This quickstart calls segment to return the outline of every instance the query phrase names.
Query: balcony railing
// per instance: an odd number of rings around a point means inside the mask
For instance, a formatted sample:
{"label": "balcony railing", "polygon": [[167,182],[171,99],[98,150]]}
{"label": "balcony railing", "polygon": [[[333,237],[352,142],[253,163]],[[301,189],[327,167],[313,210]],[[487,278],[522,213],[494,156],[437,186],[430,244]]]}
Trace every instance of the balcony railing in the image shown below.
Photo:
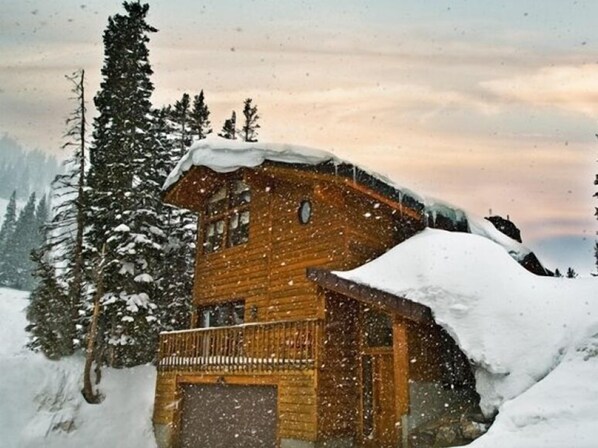
{"label": "balcony railing", "polygon": [[262,371],[308,369],[315,367],[317,347],[317,336],[320,326],[320,320],[302,320],[300,321],[284,321],[260,323],[251,323],[235,326],[195,329],[161,333],[160,338],[158,366],[159,371],[175,370],[180,371],[215,372]]}

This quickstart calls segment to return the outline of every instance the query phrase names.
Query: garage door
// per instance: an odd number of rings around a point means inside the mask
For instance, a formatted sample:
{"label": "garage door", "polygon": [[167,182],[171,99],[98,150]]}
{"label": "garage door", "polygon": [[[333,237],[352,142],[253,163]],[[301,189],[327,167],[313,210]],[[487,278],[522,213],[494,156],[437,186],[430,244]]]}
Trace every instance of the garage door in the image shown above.
{"label": "garage door", "polygon": [[207,385],[182,385],[182,405],[180,443],[181,448],[231,448],[235,447],[252,448],[276,447],[277,412],[277,387],[267,386]]}

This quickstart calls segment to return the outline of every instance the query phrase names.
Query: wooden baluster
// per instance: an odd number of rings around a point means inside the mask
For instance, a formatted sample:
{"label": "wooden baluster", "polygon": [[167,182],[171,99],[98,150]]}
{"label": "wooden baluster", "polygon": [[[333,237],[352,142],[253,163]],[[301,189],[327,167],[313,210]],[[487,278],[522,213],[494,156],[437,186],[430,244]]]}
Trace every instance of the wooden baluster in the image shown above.
{"label": "wooden baluster", "polygon": [[195,340],[195,346],[193,352],[193,366],[196,370],[197,369],[200,359],[199,360],[200,346],[200,336],[201,332],[197,331],[195,333],[195,337],[194,342]]}
{"label": "wooden baluster", "polygon": [[260,334],[259,351],[258,350],[260,366],[261,370],[265,370],[266,353],[267,351],[266,346],[265,348],[266,342],[266,336],[264,327],[259,327]]}
{"label": "wooden baluster", "polygon": [[282,360],[281,358],[282,366],[282,370],[287,370],[288,366],[288,346],[287,342],[289,326],[291,326],[287,323],[283,323],[282,334],[282,342],[281,340],[282,348]]}
{"label": "wooden baluster", "polygon": [[182,333],[183,337],[184,350],[183,353],[183,364],[185,368],[188,368],[188,360],[189,346],[189,342],[188,333]]}
{"label": "wooden baluster", "polygon": [[215,331],[215,359],[214,368],[218,368],[220,361],[220,353],[221,335],[221,331],[217,330],[213,330]]}

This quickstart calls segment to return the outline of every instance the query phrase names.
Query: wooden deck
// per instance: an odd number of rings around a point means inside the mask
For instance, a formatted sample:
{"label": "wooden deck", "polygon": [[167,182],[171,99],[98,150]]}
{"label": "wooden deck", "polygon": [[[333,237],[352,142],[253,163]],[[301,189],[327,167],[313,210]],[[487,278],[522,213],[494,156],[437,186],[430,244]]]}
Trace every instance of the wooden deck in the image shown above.
{"label": "wooden deck", "polygon": [[321,326],[320,321],[315,319],[284,321],[261,323],[251,323],[235,326],[196,329],[173,332],[165,332],[160,335],[158,371],[221,372],[249,372],[272,371],[301,370],[314,368],[317,356],[317,336]]}

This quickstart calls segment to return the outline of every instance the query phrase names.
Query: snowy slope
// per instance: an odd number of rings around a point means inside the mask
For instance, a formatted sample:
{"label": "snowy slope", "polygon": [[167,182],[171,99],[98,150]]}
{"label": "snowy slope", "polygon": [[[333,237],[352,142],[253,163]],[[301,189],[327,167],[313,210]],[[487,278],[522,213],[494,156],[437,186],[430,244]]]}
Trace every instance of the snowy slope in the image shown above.
{"label": "snowy slope", "polygon": [[83,361],[79,356],[55,362],[45,359],[42,355],[32,353],[23,347],[27,341],[24,310],[27,304],[27,293],[8,289],[0,289],[0,448],[70,447],[103,448],[107,447],[150,448],[155,447],[151,424],[155,377],[155,367],[143,366],[132,369],[105,369],[100,387],[107,399],[100,405],[89,405],[82,398],[80,392]]}
{"label": "snowy slope", "polygon": [[341,277],[425,304],[432,309],[435,320],[451,334],[476,367],[476,383],[484,413],[500,412],[488,433],[473,443],[472,447],[598,447],[598,278],[570,279],[534,276],[516,263],[502,247],[486,238],[475,235],[427,229],[375,260],[352,271],[336,273]]}

